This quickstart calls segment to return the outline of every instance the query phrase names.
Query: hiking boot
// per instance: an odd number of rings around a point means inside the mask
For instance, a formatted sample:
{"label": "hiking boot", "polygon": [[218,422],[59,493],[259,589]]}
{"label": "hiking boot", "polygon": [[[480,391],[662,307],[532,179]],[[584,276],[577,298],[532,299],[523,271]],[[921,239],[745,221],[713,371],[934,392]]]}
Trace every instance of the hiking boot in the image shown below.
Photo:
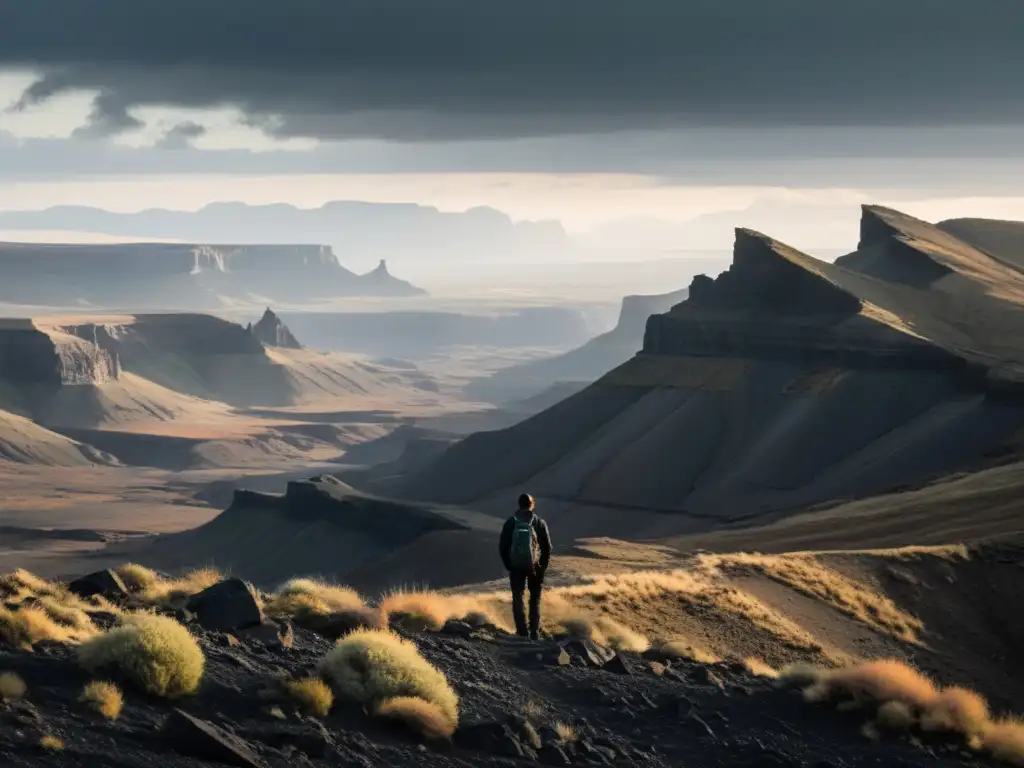
{"label": "hiking boot", "polygon": [[540,640],[540,636],[538,631],[531,631],[529,635],[529,639],[532,641],[538,641]]}

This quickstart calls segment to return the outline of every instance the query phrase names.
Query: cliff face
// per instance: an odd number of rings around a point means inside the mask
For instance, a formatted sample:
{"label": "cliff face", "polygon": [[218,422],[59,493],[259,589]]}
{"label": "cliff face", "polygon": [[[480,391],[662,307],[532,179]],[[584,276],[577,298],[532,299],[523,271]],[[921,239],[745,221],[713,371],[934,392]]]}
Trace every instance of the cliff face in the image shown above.
{"label": "cliff face", "polygon": [[262,317],[255,325],[251,325],[249,329],[253,336],[265,345],[295,349],[299,349],[303,347],[276,314],[268,307]]}
{"label": "cliff face", "polygon": [[858,249],[834,264],[821,262],[761,234],[737,230],[733,266],[716,278],[695,278],[687,300],[648,320],[641,352],[580,392],[507,429],[472,435],[402,480],[398,491],[412,498],[473,505],[501,516],[523,489],[533,493],[564,536],[664,536],[776,516],[835,498],[855,498],[927,481],[946,473],[979,466],[993,457],[1024,453],[1024,275],[931,225],[891,210],[865,207]]}
{"label": "cliff face", "polygon": [[219,305],[219,296],[243,298],[253,294],[287,300],[359,295],[417,295],[423,291],[386,273],[361,277],[341,266],[330,247],[314,245],[254,245],[232,246],[154,243],[93,245],[0,244],[0,299],[16,303],[56,306],[74,305],[84,301],[108,307],[207,308]]}

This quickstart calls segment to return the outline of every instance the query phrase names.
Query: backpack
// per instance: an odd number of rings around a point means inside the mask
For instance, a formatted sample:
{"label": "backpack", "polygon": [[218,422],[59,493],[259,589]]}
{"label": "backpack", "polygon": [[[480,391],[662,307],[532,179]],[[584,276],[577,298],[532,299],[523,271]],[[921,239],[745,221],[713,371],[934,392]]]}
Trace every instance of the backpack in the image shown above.
{"label": "backpack", "polygon": [[510,562],[513,570],[520,571],[533,571],[539,561],[538,552],[539,548],[534,525],[536,518],[532,516],[525,520],[516,515],[514,519],[510,553]]}

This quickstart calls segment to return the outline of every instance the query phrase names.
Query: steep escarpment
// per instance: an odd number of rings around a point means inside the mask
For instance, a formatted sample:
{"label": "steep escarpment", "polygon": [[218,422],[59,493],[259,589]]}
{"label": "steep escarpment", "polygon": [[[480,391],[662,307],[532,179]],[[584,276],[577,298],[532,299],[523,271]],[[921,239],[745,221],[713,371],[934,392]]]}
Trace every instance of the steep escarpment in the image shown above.
{"label": "steep escarpment", "polygon": [[282,301],[364,295],[406,296],[423,293],[419,288],[377,270],[361,277],[341,266],[330,247],[315,245],[214,245],[170,243],[90,244],[77,245],[0,243],[0,300],[21,304],[48,306],[80,306],[83,302],[109,308],[212,308],[220,305],[221,296],[243,301],[257,296]]}
{"label": "steep escarpment", "polygon": [[472,383],[466,390],[471,396],[496,402],[529,398],[561,382],[592,382],[608,371],[628,360],[636,351],[641,343],[648,318],[666,311],[687,298],[688,290],[685,289],[661,295],[631,295],[623,298],[616,327],[588,341],[581,346],[555,357],[519,364],[502,369],[489,377]]}
{"label": "steep escarpment", "polygon": [[972,218],[949,219],[936,225],[940,229],[1009,265],[1019,270],[1024,270],[1024,222]]}
{"label": "steep escarpment", "polygon": [[296,349],[301,349],[302,346],[295,337],[274,312],[268,307],[261,318],[255,325],[251,324],[246,329],[264,345]]}
{"label": "steep escarpment", "polygon": [[315,575],[341,580],[361,566],[429,535],[465,534],[479,529],[497,535],[496,523],[488,517],[457,509],[403,503],[361,495],[328,475],[289,483],[283,496],[237,490],[232,504],[218,517],[197,529],[162,537],[139,556],[145,564],[168,569],[195,566],[211,562],[253,582],[269,586],[297,575]]}
{"label": "steep escarpment", "polygon": [[521,489],[542,497],[549,514],[568,535],[657,536],[775,517],[791,510],[837,498],[854,498],[908,485],[1020,451],[1024,409],[1018,362],[1024,359],[1022,306],[1004,266],[928,224],[890,211],[866,207],[860,248],[832,266],[757,233],[739,229],[731,268],[717,278],[699,277],[691,285],[688,300],[649,320],[641,352],[581,392],[506,430],[472,435],[399,483],[407,498],[472,504],[504,515]]}

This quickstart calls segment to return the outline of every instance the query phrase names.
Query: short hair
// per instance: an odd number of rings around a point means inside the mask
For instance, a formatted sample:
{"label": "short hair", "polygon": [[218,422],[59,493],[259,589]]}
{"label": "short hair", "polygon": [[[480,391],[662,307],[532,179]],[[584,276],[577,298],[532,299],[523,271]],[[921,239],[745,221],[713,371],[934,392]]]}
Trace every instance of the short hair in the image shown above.
{"label": "short hair", "polygon": [[535,501],[533,497],[529,494],[524,493],[519,496],[518,503],[520,509],[528,509],[532,510],[535,505]]}

